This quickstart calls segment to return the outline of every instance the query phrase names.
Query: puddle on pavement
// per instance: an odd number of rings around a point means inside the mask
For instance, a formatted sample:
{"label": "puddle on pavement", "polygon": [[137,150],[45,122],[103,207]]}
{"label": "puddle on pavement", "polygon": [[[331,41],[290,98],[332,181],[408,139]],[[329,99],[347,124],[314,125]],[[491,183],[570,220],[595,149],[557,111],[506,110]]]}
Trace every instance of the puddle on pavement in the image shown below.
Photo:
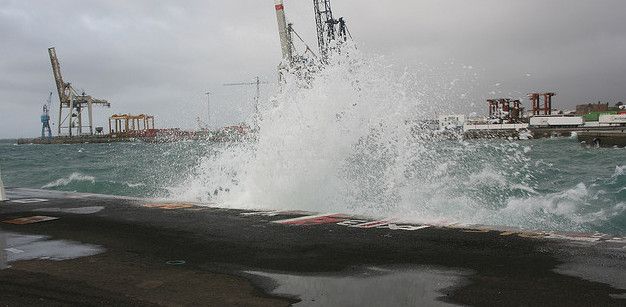
{"label": "puddle on pavement", "polygon": [[9,263],[17,261],[41,259],[42,260],[53,260],[57,261],[66,260],[95,255],[106,251],[103,247],[96,245],[64,240],[52,240],[46,236],[21,234],[20,233],[4,232],[0,232],[0,269],[7,268]]}
{"label": "puddle on pavement", "polygon": [[455,286],[459,286],[470,273],[456,270],[424,267],[414,268],[387,268],[371,267],[354,273],[339,275],[295,275],[250,271],[246,273],[271,279],[277,284],[276,288],[269,292],[273,294],[299,298],[301,301],[294,306],[458,306],[444,302],[439,299],[446,297],[443,291]]}

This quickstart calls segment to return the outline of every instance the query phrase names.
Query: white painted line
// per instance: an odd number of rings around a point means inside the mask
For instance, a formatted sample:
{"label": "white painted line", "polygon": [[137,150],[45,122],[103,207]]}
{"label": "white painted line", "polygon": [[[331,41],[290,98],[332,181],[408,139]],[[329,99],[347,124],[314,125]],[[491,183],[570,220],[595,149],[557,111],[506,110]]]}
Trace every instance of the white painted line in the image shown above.
{"label": "white painted line", "polygon": [[240,214],[240,215],[245,216],[265,216],[269,217],[276,216],[280,214],[280,211],[257,211],[253,212],[245,212]]}
{"label": "white painted line", "polygon": [[29,204],[34,203],[47,202],[48,200],[49,199],[32,198],[30,199],[23,199],[13,200],[9,202],[14,203]]}
{"label": "white painted line", "polygon": [[19,249],[13,248],[6,248],[5,250],[12,253],[16,254],[23,253],[24,251]]}

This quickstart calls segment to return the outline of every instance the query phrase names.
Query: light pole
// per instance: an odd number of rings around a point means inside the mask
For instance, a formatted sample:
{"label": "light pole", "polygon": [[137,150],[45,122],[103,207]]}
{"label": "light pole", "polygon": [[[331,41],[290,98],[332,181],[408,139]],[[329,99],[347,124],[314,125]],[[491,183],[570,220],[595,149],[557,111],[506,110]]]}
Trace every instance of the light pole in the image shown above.
{"label": "light pole", "polygon": [[205,93],[207,97],[207,129],[211,130],[210,129],[211,123],[211,113],[210,102],[210,98],[211,92],[208,91]]}

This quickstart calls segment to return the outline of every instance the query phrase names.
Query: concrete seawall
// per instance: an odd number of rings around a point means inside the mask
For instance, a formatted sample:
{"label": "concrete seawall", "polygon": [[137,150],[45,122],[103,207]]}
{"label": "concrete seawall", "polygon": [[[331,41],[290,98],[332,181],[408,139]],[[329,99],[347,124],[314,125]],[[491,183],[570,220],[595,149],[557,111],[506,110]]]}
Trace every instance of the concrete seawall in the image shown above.
{"label": "concrete seawall", "polygon": [[590,131],[580,132],[576,135],[579,141],[591,146],[608,147],[626,147],[626,128],[621,130],[603,131]]}

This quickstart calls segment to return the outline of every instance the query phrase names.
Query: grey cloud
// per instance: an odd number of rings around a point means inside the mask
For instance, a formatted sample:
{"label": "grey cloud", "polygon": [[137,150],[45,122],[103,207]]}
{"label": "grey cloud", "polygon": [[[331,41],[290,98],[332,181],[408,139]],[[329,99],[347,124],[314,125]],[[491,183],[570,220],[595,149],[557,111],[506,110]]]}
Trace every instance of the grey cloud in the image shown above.
{"label": "grey cloud", "polygon": [[[89,1],[0,0],[0,137],[35,136],[39,130],[38,115],[48,91],[55,91],[46,48],[56,45],[65,78],[94,96],[109,99],[114,108],[97,113],[102,126],[106,115],[115,112],[142,112],[156,114],[158,126],[194,127],[196,116],[205,114],[204,91],[210,88],[215,94],[212,100],[218,117],[216,124],[223,125],[242,121],[250,114],[253,89],[221,87],[224,82],[251,80],[257,74],[270,81],[275,80],[275,70],[280,54],[272,0],[206,1],[95,0]],[[626,74],[626,33],[623,16],[626,2],[615,0],[592,1],[540,0],[508,1],[488,0],[466,1],[461,0],[381,1],[333,0],[335,11],[348,19],[352,34],[366,52],[389,55],[399,66],[426,63],[432,67],[455,70],[441,63],[454,61],[456,66],[471,65],[479,74],[477,87],[471,97],[476,111],[484,112],[483,99],[492,95],[523,96],[527,91],[548,89],[558,91],[557,104],[566,107],[587,101],[606,100],[626,100],[626,90],[623,86]],[[315,42],[311,1],[286,1],[288,17],[311,45]]]}

